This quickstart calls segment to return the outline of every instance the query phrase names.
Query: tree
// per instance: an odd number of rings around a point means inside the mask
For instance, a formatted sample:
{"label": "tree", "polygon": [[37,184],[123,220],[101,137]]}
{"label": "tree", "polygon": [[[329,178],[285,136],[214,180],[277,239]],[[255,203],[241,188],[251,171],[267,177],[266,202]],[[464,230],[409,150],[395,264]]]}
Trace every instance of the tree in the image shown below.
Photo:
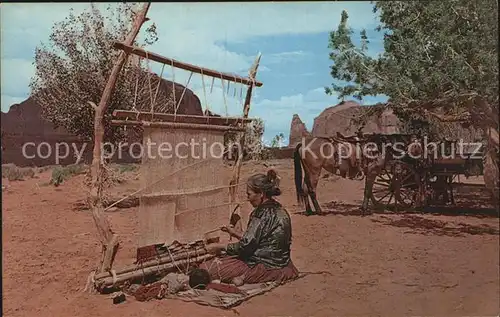
{"label": "tree", "polygon": [[[247,124],[245,134],[246,139],[245,144],[243,150],[243,155],[244,159],[259,159],[262,157],[262,153],[265,147],[263,143],[262,137],[264,132],[264,121],[260,118],[255,118],[251,123]],[[224,141],[225,148],[229,151],[231,151],[230,158],[236,160],[239,154],[238,150],[242,147],[237,145],[239,133],[235,132],[230,132],[225,134]]]}
{"label": "tree", "polygon": [[[109,5],[103,14],[92,2],[89,9],[76,16],[72,10],[66,19],[54,25],[48,44],[42,44],[35,50],[35,60],[36,72],[30,83],[31,95],[41,107],[43,116],[57,126],[62,126],[71,133],[78,135],[89,141],[93,140],[94,126],[94,110],[89,106],[88,101],[97,103],[100,99],[116,58],[120,52],[113,48],[113,41],[123,41],[129,32],[136,5],[128,3]],[[149,83],[155,90],[160,77],[148,73],[146,67],[136,58],[130,57],[120,76],[112,96],[104,118],[105,128],[105,141],[115,141],[123,137],[123,128],[110,126],[111,114],[116,109],[149,109],[153,98],[155,107],[167,104],[166,100],[171,98],[161,91],[155,96],[150,94]],[[153,23],[146,31],[146,36],[143,44],[136,41],[134,45],[141,46],[150,45],[157,41],[156,28]]]}
{"label": "tree", "polygon": [[[386,30],[384,42],[386,51],[377,70],[386,73],[382,76],[391,80],[385,80],[383,92],[391,97],[391,102],[405,114],[416,112],[420,115],[426,115],[421,106],[426,104],[430,111],[446,107],[445,115],[461,116],[466,111],[471,111],[471,98],[479,96],[498,111],[498,63],[497,59],[498,13],[496,0],[467,1],[449,0],[440,2],[424,1],[400,2],[377,2],[373,11],[380,12],[381,22],[380,30]],[[479,116],[471,123],[477,127],[483,127],[486,116]]]}
{"label": "tree", "polygon": [[281,147],[282,144],[285,136],[284,135],[283,133],[280,133],[275,136],[274,137],[271,142],[271,147]]}
{"label": "tree", "polygon": [[[361,31],[361,48],[357,48],[352,42],[351,37],[353,31],[347,27],[348,14],[344,11],[337,31],[330,32],[329,46],[332,50],[330,58],[335,64],[330,68],[333,79],[348,82],[345,86],[333,84],[331,88],[326,88],[326,93],[338,92],[341,98],[351,95],[359,99],[369,95],[385,94],[389,97],[389,104],[397,114],[405,119],[420,119],[431,120],[437,116],[430,116],[422,109],[434,110],[447,106],[444,115],[463,115],[465,110],[471,111],[471,98],[479,95],[493,108],[486,112],[492,114],[498,113],[498,74],[497,51],[498,17],[496,1],[488,0],[474,1],[445,0],[440,2],[428,1],[375,1],[374,12],[380,12],[381,25],[376,29],[384,32],[384,44],[385,52],[378,58],[367,56],[366,30]],[[488,116],[479,114],[473,124],[481,127]]]}
{"label": "tree", "polygon": [[330,68],[330,73],[333,78],[340,81],[340,84],[333,83],[331,87],[325,87],[325,92],[330,95],[337,94],[341,100],[348,96],[353,96],[360,101],[364,95],[377,95],[380,91],[379,82],[373,75],[373,69],[375,61],[367,55],[368,46],[369,42],[366,34],[366,30],[362,29],[360,33],[361,43],[361,48],[357,48],[351,38],[353,31],[347,24],[349,15],[344,9],[341,15],[341,20],[337,30],[330,33],[329,43],[328,47],[333,51],[328,55],[334,63]]}
{"label": "tree", "polygon": [[[369,41],[365,29],[360,31],[360,49],[352,42],[352,36],[354,32],[348,25],[348,21],[349,15],[344,9],[341,14],[341,19],[337,30],[330,32],[329,43],[328,47],[332,50],[329,54],[329,58],[335,63],[330,66],[330,74],[338,83],[332,83],[330,87],[325,87],[325,93],[329,95],[337,95],[342,102],[350,95],[361,101],[364,96],[371,95],[375,96],[383,93],[382,83],[379,78],[375,75],[375,71],[378,61],[368,55],[368,47]],[[381,107],[371,107],[367,112],[364,108],[360,110],[359,116],[351,119],[352,124],[359,126],[364,126],[368,118],[379,115],[385,110]]]}
{"label": "tree", "polygon": [[[347,26],[348,16],[344,11],[337,31],[331,32],[330,37],[331,58],[334,63],[331,74],[333,79],[350,82],[344,89],[333,84],[333,89],[327,88],[326,93],[338,92],[341,97],[352,95],[360,99],[364,96],[370,95],[383,94],[390,98],[386,106],[392,108],[397,116],[404,121],[417,122],[426,122],[433,126],[438,126],[444,121],[457,121],[484,131],[490,145],[498,150],[498,6],[496,0],[445,0],[440,2],[432,1],[375,1],[374,12],[379,12],[381,25],[376,29],[384,32],[384,53],[377,58],[366,55],[366,40],[361,48],[354,47],[350,38],[352,32]],[[495,172],[498,179],[498,167]]]}

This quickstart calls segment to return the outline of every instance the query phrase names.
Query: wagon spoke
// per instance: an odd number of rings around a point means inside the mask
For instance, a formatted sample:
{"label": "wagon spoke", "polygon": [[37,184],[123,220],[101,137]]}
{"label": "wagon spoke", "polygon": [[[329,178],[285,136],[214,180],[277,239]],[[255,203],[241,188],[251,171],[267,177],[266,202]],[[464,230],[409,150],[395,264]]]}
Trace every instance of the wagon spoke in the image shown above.
{"label": "wagon spoke", "polygon": [[[381,180],[389,182],[391,181],[391,177],[390,176],[385,169],[384,172],[386,174],[380,174],[379,177]],[[385,178],[385,176],[388,176],[388,178]]]}
{"label": "wagon spoke", "polygon": [[393,178],[391,173],[388,172],[390,171],[384,170],[385,171],[385,175],[387,176],[389,181],[393,180],[391,179]]}
{"label": "wagon spoke", "polygon": [[413,183],[408,183],[402,184],[402,186],[400,187],[405,188],[411,186],[416,185],[416,182],[411,182]]}
{"label": "wagon spoke", "polygon": [[391,194],[391,197],[390,196],[389,201],[389,203],[391,198],[392,198],[392,192],[388,191],[390,192],[386,192],[388,193],[386,194],[376,201],[380,202],[381,201],[390,194]]}
{"label": "wagon spoke", "polygon": [[387,201],[386,205],[387,207],[390,203],[394,195],[394,194],[395,193],[391,192],[391,196],[389,198],[388,203]]}
{"label": "wagon spoke", "polygon": [[386,179],[382,177],[377,177],[377,180],[383,182],[390,183],[391,181],[390,179]]}

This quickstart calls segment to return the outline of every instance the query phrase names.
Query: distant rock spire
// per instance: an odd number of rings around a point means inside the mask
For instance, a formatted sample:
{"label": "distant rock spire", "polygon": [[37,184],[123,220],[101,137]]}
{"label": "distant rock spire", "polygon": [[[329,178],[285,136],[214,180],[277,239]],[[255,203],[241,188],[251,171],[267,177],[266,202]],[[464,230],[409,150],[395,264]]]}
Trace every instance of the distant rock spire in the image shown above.
{"label": "distant rock spire", "polygon": [[305,125],[300,118],[298,114],[294,114],[291,123],[289,139],[289,147],[294,147],[301,141],[303,137],[306,137],[311,135],[309,131],[307,129]]}

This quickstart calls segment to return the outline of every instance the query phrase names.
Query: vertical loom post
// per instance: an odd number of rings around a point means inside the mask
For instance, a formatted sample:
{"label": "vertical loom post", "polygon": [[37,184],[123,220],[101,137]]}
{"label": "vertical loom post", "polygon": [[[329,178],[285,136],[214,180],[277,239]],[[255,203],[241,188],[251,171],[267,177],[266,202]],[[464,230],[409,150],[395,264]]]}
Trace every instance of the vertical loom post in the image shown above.
{"label": "vertical loom post", "polygon": [[[95,112],[94,125],[94,141],[93,158],[91,168],[91,180],[90,202],[92,210],[92,216],[97,227],[101,242],[103,252],[98,271],[100,273],[110,270],[115,256],[119,246],[117,235],[113,232],[109,223],[103,214],[102,195],[102,188],[104,168],[103,167],[101,149],[104,138],[104,129],[103,118],[120,72],[129,54],[122,51],[115,63],[102,95],[98,106],[91,102],[89,102],[92,106]],[[140,30],[144,22],[148,20],[146,16],[151,3],[145,3],[142,9],[135,17],[132,28],[125,41],[128,45],[132,45]]]}
{"label": "vertical loom post", "polygon": [[[231,201],[232,203],[236,202],[237,185],[239,181],[241,166],[243,159],[244,148],[245,144],[246,132],[243,132],[240,138],[240,148],[241,150],[238,156],[236,163],[234,167],[232,179],[229,185],[233,185],[230,189]],[[243,111],[243,118],[248,118],[253,87],[252,83],[248,88],[246,95],[245,100]],[[261,57],[261,53],[259,53],[254,63],[249,71],[249,77],[253,82],[256,76]]]}

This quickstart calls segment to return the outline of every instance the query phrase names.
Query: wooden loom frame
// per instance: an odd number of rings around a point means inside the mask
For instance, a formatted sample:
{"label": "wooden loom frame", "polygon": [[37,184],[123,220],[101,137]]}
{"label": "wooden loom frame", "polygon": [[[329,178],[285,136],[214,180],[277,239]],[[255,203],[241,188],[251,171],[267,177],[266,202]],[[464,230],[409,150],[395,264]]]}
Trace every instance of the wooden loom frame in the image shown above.
{"label": "wooden loom frame", "polygon": [[[136,13],[131,31],[123,43],[115,42],[113,46],[121,51],[115,63],[98,106],[94,102],[88,101],[95,111],[94,130],[94,147],[91,171],[92,182],[89,202],[92,208],[92,215],[100,236],[103,253],[97,273],[111,272],[114,259],[119,247],[118,237],[113,231],[109,223],[103,214],[102,191],[103,176],[104,170],[101,160],[101,146],[103,142],[104,131],[103,118],[120,72],[130,54],[144,57],[158,62],[204,75],[223,79],[248,86],[243,109],[243,118],[177,115],[153,113],[123,111],[117,111],[113,113],[116,118],[127,119],[133,114],[135,121],[119,120],[112,120],[112,124],[123,125],[145,125],[169,128],[202,129],[202,130],[211,129],[222,131],[235,131],[244,132],[247,124],[252,121],[248,116],[253,86],[261,87],[262,83],[255,80],[256,75],[261,55],[259,54],[249,71],[249,77],[243,77],[185,63],[131,46],[145,21],[149,20],[146,16],[151,3],[145,3],[141,11]],[[233,174],[229,186],[231,203],[236,202],[236,194],[239,181],[243,154],[241,150],[233,169]],[[241,133],[240,142],[241,147],[245,147],[245,133]],[[218,124],[208,125],[202,121],[214,122]],[[162,120],[153,122],[153,118]]]}

